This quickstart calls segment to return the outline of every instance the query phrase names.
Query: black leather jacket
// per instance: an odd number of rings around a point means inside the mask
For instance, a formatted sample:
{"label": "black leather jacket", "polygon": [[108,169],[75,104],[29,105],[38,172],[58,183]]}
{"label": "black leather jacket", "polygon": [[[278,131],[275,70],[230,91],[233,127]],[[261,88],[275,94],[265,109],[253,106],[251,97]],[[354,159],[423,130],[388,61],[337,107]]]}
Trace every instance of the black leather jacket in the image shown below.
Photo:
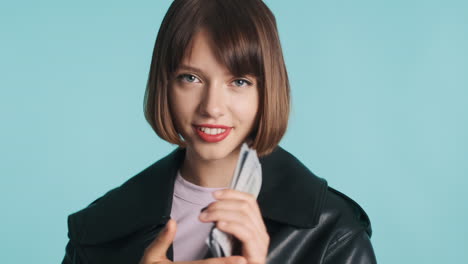
{"label": "black leather jacket", "polygon": [[[258,201],[261,212],[270,237],[267,264],[307,263],[377,263],[370,240],[371,226],[368,217],[359,205],[343,194],[327,186],[326,181],[317,177],[292,155],[278,146],[273,153],[261,158],[263,181]],[[120,186],[110,191],[83,209],[68,216],[69,241],[66,247],[66,253],[62,263],[86,263],[137,264],[142,256],[144,250],[160,231],[170,217],[174,182],[176,174],[185,154],[184,149],[178,148],[166,157],[156,162]],[[173,260],[173,249],[172,244],[167,254],[169,259]]]}

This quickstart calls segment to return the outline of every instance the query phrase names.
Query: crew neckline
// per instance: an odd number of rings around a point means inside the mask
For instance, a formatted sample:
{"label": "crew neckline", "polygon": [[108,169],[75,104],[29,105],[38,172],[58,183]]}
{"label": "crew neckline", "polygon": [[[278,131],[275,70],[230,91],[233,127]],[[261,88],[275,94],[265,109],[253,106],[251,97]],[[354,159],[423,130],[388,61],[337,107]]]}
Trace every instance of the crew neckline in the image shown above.
{"label": "crew neckline", "polygon": [[187,202],[194,204],[201,205],[205,206],[205,205],[215,201],[216,199],[213,197],[212,192],[223,189],[227,189],[229,187],[218,187],[216,188],[199,186],[184,179],[178,169],[176,179],[176,183],[174,189],[174,195],[182,199]]}

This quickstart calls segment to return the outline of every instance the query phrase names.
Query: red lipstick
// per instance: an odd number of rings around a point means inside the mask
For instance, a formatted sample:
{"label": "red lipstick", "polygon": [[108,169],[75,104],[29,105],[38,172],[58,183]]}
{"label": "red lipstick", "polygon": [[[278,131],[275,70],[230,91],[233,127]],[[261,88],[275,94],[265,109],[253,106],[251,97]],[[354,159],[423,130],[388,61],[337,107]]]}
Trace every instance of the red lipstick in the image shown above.
{"label": "red lipstick", "polygon": [[[207,142],[211,143],[215,143],[221,141],[226,138],[229,134],[232,128],[227,126],[210,124],[202,124],[198,125],[194,125],[193,127],[194,129],[201,139]],[[203,131],[199,129],[203,127],[203,128],[218,129],[216,128],[224,129],[225,131],[221,133],[213,135],[211,134],[206,133]]]}

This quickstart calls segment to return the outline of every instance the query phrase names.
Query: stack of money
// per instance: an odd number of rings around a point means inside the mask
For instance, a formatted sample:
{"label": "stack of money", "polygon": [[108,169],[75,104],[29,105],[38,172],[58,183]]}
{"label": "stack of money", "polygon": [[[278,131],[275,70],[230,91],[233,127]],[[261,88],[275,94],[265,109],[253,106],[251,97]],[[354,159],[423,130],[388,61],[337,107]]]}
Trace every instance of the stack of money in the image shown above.
{"label": "stack of money", "polygon": [[[256,151],[248,147],[247,143],[243,143],[235,171],[229,188],[240,191],[249,193],[257,197],[260,191],[262,180],[262,173],[261,166]],[[213,257],[226,257],[232,255],[232,242],[233,240],[232,235],[226,233],[213,226],[213,227],[206,241]]]}

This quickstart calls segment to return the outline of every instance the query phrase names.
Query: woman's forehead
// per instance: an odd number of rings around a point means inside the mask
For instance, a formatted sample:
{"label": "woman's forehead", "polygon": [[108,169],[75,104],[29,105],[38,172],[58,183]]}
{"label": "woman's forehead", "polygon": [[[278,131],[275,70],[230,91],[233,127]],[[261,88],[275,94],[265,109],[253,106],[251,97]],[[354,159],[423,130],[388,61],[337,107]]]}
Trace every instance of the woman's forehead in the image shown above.
{"label": "woman's forehead", "polygon": [[226,75],[250,75],[252,76],[259,75],[258,68],[261,58],[258,54],[252,54],[249,49],[245,44],[239,41],[231,41],[227,43],[222,41],[218,42],[214,41],[213,34],[208,30],[203,28],[194,32],[190,40],[186,46],[182,56],[175,70],[183,69],[198,72],[202,71],[210,66],[215,65],[217,71],[221,71]]}

